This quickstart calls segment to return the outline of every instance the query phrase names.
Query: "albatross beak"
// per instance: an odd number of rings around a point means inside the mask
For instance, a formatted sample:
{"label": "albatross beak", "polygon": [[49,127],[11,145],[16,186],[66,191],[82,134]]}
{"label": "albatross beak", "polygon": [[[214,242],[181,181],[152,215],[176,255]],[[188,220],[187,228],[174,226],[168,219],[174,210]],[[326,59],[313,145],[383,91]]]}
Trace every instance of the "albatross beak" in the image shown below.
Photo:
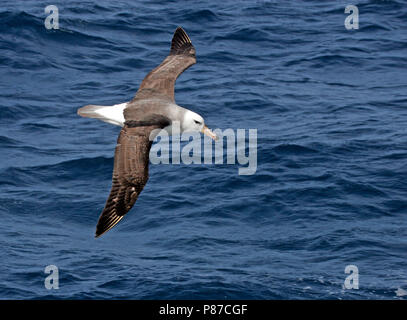
{"label": "albatross beak", "polygon": [[217,135],[210,130],[205,124],[201,131],[204,134],[208,136],[214,140],[218,140],[218,139]]}

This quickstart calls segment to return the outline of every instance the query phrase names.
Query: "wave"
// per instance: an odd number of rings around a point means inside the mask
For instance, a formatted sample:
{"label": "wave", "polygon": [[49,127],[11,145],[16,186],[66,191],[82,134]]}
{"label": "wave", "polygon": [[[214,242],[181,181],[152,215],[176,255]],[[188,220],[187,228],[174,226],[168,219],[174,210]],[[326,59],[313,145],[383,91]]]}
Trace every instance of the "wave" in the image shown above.
{"label": "wave", "polygon": [[180,16],[180,19],[190,22],[196,23],[197,22],[205,23],[206,22],[215,22],[220,20],[217,15],[217,14],[212,11],[213,10],[206,9],[202,9],[200,10],[195,10],[184,13]]}
{"label": "wave", "polygon": [[319,153],[319,151],[312,148],[294,144],[281,144],[273,148],[273,151],[278,154],[293,154],[297,155],[310,154],[314,154]]}
{"label": "wave", "polygon": [[55,164],[27,167],[8,167],[0,171],[1,176],[0,180],[0,184],[7,184],[17,186],[23,186],[36,185],[39,183],[46,183],[48,184],[53,182],[66,181],[66,182],[79,179],[83,179],[85,176],[90,177],[94,177],[97,175],[107,178],[111,176],[111,172],[113,165],[113,158],[96,157],[94,158],[84,158],[65,161]]}
{"label": "wave", "polygon": [[224,34],[220,36],[216,36],[215,39],[216,41],[231,40],[238,40],[242,41],[249,42],[269,41],[270,39],[268,32],[263,31],[259,29],[251,28],[246,28],[241,28],[233,32],[231,32]]}

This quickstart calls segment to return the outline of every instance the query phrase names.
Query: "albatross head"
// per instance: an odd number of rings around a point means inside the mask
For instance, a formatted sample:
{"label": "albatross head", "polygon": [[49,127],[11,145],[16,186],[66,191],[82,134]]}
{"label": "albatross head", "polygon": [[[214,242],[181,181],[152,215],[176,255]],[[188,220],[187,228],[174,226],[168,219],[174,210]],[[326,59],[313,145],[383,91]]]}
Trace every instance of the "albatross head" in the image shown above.
{"label": "albatross head", "polygon": [[217,135],[214,133],[205,125],[204,120],[200,115],[196,113],[189,110],[184,114],[184,116],[181,127],[182,127],[182,132],[201,132],[214,140],[218,139]]}

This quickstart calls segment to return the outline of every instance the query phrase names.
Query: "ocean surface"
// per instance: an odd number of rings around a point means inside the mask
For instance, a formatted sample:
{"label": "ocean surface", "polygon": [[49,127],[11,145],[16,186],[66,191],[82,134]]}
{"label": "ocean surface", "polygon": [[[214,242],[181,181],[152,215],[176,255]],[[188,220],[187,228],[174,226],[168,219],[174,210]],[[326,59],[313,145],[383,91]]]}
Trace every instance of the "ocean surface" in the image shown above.
{"label": "ocean surface", "polygon": [[[253,1],[243,0],[205,1],[30,1],[1,1],[0,16],[0,299],[407,299],[407,3],[401,0],[381,1],[353,1],[359,10],[359,29],[345,29],[347,1]],[[172,35],[177,26],[185,28],[197,51],[197,63],[181,75],[176,84],[176,103],[203,115],[211,129],[257,129],[257,172],[252,175],[238,175],[239,164],[150,164],[150,179],[133,208],[118,225],[100,238],[94,239],[95,226],[110,190],[114,151],[120,127],[77,116],[77,109],[88,104],[113,105],[131,100],[144,76],[168,55]],[[59,8],[59,29],[46,30],[44,8],[51,3]],[[59,289],[45,289],[45,268],[50,265],[58,267]],[[354,266],[350,274],[345,273],[346,266]]]}

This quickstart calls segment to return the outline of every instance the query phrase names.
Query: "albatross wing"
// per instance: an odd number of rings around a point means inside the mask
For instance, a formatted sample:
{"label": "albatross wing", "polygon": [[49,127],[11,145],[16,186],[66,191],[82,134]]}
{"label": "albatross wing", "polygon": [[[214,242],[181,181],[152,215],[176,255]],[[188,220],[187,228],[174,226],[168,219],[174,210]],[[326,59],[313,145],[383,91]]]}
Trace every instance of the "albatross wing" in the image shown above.
{"label": "albatross wing", "polygon": [[148,180],[148,175],[149,153],[152,143],[149,138],[150,134],[152,130],[165,127],[169,122],[161,116],[157,116],[156,119],[151,118],[146,121],[133,121],[127,122],[119,135],[116,146],[111,191],[97,224],[95,237],[98,237],[109,230],[114,227],[133,206]]}
{"label": "albatross wing", "polygon": [[170,53],[159,66],[154,69],[144,78],[136,95],[133,101],[138,99],[149,98],[156,96],[162,96],[175,102],[174,95],[174,91],[175,81],[182,72],[192,65],[196,63],[195,49],[185,31],[180,27],[178,27],[175,32],[172,41]]}

